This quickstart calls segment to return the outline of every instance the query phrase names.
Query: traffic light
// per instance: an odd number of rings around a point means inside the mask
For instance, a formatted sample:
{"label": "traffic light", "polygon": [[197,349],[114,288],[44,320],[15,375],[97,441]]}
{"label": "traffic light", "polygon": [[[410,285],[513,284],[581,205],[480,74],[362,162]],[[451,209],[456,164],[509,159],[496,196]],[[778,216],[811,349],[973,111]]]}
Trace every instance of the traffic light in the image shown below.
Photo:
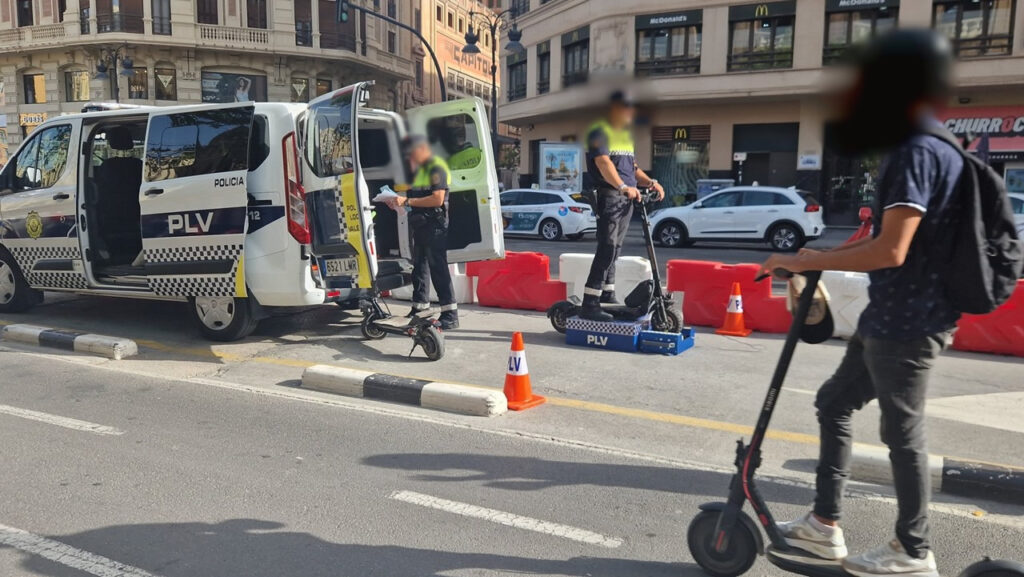
{"label": "traffic light", "polygon": [[343,23],[347,23],[349,19],[350,2],[347,0],[337,0],[336,13],[336,18],[337,22]]}

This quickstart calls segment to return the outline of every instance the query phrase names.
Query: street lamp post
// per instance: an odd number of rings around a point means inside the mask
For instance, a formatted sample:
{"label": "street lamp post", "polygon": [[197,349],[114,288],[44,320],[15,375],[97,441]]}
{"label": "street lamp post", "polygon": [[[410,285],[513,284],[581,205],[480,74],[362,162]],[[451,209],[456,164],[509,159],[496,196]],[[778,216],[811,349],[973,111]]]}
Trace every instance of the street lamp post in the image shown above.
{"label": "street lamp post", "polygon": [[127,44],[114,48],[103,48],[98,62],[96,68],[96,73],[94,77],[101,80],[111,78],[112,80],[111,84],[115,103],[119,103],[119,93],[118,62],[122,67],[121,75],[128,77],[132,77],[135,73],[132,59],[127,54],[128,45]]}
{"label": "street lamp post", "polygon": [[[497,55],[497,34],[499,30],[508,29],[508,42],[504,48],[515,53],[520,53],[526,49],[521,43],[522,33],[518,28],[515,19],[517,14],[512,8],[495,14],[483,13],[471,11],[469,17],[469,25],[465,37],[466,44],[461,51],[466,54],[480,54],[481,50],[477,44],[480,38],[479,34],[474,30],[474,18],[478,17],[483,28],[490,31],[491,45],[491,104],[490,117],[493,154],[498,155],[497,79],[498,64]],[[511,23],[505,18],[511,17]]]}

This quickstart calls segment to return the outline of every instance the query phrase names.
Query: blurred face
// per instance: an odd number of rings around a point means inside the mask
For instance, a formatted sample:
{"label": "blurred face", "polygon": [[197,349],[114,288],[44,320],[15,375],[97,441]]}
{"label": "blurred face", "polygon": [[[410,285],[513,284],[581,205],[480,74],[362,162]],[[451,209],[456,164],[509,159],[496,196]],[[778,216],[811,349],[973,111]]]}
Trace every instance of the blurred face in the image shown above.
{"label": "blurred face", "polygon": [[416,166],[421,165],[429,159],[431,155],[431,151],[429,146],[427,143],[423,143],[416,146],[410,150],[409,157],[410,161]]}
{"label": "blurred face", "polygon": [[612,125],[618,128],[628,127],[632,125],[635,117],[635,108],[632,106],[621,104],[613,104],[610,111],[610,116],[609,120]]}

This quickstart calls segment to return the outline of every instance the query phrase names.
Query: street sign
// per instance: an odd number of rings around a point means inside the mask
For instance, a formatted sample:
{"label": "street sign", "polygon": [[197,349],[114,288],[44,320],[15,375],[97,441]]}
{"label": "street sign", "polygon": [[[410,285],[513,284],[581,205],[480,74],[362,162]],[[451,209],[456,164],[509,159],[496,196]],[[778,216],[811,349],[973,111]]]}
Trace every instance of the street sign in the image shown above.
{"label": "street sign", "polygon": [[733,157],[733,161],[736,162],[745,162],[747,158],[747,153],[745,152],[734,152]]}

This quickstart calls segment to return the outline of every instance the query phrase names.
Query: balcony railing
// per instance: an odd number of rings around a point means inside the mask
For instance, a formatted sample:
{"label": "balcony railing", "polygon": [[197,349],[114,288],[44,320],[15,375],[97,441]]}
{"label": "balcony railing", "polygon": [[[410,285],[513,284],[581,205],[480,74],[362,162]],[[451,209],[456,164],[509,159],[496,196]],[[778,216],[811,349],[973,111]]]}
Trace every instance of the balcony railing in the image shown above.
{"label": "balcony railing", "polygon": [[538,80],[537,85],[537,90],[538,94],[545,94],[549,92],[550,88],[550,79],[544,79],[542,80]]}
{"label": "balcony railing", "polygon": [[63,42],[66,34],[63,23],[52,24],[17,28],[0,31],[0,45],[13,47],[17,49],[26,47],[28,45],[47,45],[59,44]]}
{"label": "balcony railing", "polygon": [[25,41],[26,35],[24,28],[17,28],[13,29],[5,30],[0,31],[0,43],[7,45],[14,45],[19,44]]}
{"label": "balcony railing", "polygon": [[232,27],[198,24],[198,39],[204,44],[224,45],[232,47],[262,47],[269,45],[269,31],[264,29],[256,29]]}
{"label": "balcony railing", "polygon": [[1006,55],[1010,55],[1012,44],[1012,35],[997,35],[981,36],[973,38],[954,39],[952,43],[955,52],[959,57],[964,58]]}
{"label": "balcony railing", "polygon": [[113,33],[118,32],[137,33],[141,34],[144,33],[144,26],[142,14],[138,14],[123,12],[118,12],[114,13],[101,13],[97,14],[97,31],[100,33]]}
{"label": "balcony railing", "polygon": [[791,68],[793,61],[793,52],[790,50],[752,52],[729,55],[728,71],[748,71],[787,68]]}
{"label": "balcony railing", "polygon": [[356,38],[354,34],[340,33],[336,33],[322,32],[320,36],[320,47],[323,49],[340,49],[355,52],[356,48]]}
{"label": "balcony railing", "polygon": [[637,76],[667,76],[699,74],[700,70],[700,56],[695,57],[683,57],[665,58],[649,61],[637,62],[635,66]]}
{"label": "balcony railing", "polygon": [[562,82],[564,87],[586,83],[588,79],[588,71],[583,70],[581,71],[575,71],[563,74],[562,77]]}
{"label": "balcony railing", "polygon": [[296,46],[313,47],[313,38],[312,21],[295,21],[295,40]]}
{"label": "balcony railing", "polygon": [[527,88],[525,84],[518,85],[514,85],[509,87],[507,93],[509,101],[513,101],[525,98],[527,93]]}

